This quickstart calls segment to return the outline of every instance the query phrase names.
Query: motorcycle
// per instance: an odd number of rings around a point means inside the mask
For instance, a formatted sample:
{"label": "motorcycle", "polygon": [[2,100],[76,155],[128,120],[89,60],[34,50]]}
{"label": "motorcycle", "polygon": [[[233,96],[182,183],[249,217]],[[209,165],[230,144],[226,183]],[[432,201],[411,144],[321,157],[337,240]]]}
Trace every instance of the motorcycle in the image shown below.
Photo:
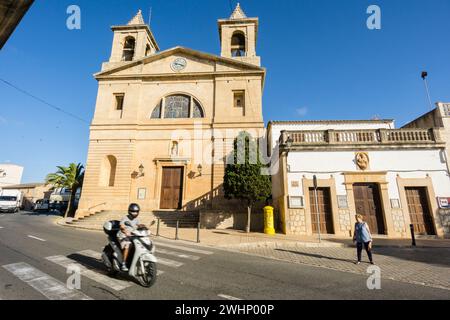
{"label": "motorcycle", "polygon": [[[118,274],[126,274],[135,279],[143,286],[148,288],[155,284],[157,273],[157,259],[154,255],[155,251],[155,247],[150,238],[150,232],[148,228],[142,227],[132,232],[130,250],[126,264],[129,271],[124,273],[121,269],[123,259],[122,250],[118,239],[117,234],[120,229],[120,221],[113,220],[105,223],[103,228],[108,237],[108,243],[105,247],[102,254],[102,260],[107,269],[109,275],[114,276]],[[155,224],[154,220],[151,225]]]}

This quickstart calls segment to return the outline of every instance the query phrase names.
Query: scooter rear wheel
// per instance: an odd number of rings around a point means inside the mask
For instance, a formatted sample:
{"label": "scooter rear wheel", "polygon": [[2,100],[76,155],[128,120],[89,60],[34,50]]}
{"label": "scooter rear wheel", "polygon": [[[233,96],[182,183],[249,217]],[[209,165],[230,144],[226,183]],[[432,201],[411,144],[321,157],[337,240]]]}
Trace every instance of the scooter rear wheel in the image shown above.
{"label": "scooter rear wheel", "polygon": [[154,285],[157,275],[157,268],[156,263],[148,261],[144,261],[144,267],[145,271],[143,275],[138,276],[137,278],[140,284],[145,287],[149,288]]}

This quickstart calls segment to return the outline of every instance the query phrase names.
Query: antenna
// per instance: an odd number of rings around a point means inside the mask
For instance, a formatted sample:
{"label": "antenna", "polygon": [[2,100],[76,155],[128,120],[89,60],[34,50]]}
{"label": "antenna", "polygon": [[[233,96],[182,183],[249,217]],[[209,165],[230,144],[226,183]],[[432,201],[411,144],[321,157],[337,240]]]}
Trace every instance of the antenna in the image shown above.
{"label": "antenna", "polygon": [[425,88],[427,95],[431,110],[433,107],[431,99],[429,90],[428,83],[426,79],[428,76],[428,72],[424,71],[423,71],[421,75],[421,76],[424,81]]}
{"label": "antenna", "polygon": [[152,7],[150,7],[149,12],[149,16],[148,25],[150,26],[151,25],[152,13]]}

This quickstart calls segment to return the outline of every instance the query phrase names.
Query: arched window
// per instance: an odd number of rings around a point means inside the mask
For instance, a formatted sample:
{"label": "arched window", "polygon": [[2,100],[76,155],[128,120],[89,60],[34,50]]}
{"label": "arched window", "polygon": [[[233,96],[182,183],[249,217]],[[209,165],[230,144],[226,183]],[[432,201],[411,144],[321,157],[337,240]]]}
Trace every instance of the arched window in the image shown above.
{"label": "arched window", "polygon": [[231,51],[232,57],[242,57],[246,56],[246,42],[245,35],[241,32],[235,32],[232,37],[231,42]]}
{"label": "arched window", "polygon": [[154,109],[151,115],[151,119],[159,119],[163,118],[168,119],[176,119],[199,118],[204,118],[205,115],[203,109],[198,101],[194,98],[188,95],[177,94],[168,96],[161,100],[158,104]]}
{"label": "arched window", "polygon": [[127,37],[124,44],[122,60],[125,61],[132,61],[134,56],[135,50],[135,39],[132,37]]}
{"label": "arched window", "polygon": [[100,178],[100,185],[106,187],[112,187],[115,185],[115,181],[117,166],[117,158],[111,155],[109,155],[104,158],[101,169]]}

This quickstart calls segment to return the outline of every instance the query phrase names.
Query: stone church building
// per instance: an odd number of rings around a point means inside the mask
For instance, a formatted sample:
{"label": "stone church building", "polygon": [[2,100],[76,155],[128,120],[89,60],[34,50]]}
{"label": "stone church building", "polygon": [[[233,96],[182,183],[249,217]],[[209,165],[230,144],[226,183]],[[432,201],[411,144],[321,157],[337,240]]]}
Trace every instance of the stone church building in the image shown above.
{"label": "stone church building", "polygon": [[150,28],[144,21],[140,11],[127,25],[112,26],[113,36],[111,56],[95,76],[98,82],[98,95],[94,115],[90,129],[90,138],[84,185],[76,218],[81,218],[102,211],[124,211],[131,202],[139,203],[145,213],[157,210],[177,211],[190,211],[202,208],[214,209],[230,203],[223,198],[222,189],[226,155],[230,152],[235,137],[242,131],[250,132],[254,137],[263,137],[262,97],[265,78],[265,71],[256,52],[258,33],[258,18],[248,18],[238,4],[230,18],[217,20],[221,50],[220,56],[182,47],[177,47],[161,51],[157,41]]}

